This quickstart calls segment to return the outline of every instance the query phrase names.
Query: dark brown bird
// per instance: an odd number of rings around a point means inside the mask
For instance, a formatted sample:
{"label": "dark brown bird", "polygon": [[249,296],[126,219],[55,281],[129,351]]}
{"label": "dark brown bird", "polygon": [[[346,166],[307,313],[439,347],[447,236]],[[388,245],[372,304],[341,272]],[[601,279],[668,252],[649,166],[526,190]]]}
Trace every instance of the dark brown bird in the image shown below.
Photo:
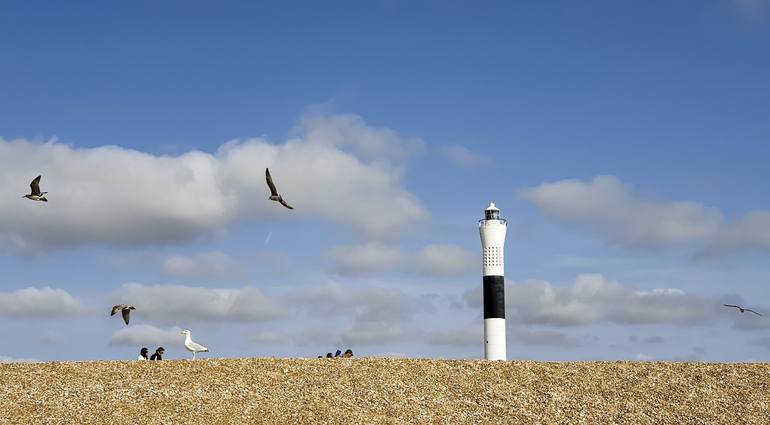
{"label": "dark brown bird", "polygon": [[746,311],[753,313],[757,315],[761,316],[763,315],[753,310],[736,305],[731,305],[723,304],[723,306],[727,307],[731,307],[739,309],[741,313],[748,312]]}
{"label": "dark brown bird", "polygon": [[39,183],[42,177],[39,175],[32,181],[30,185],[31,189],[31,193],[22,197],[35,201],[39,201],[48,202],[44,195],[49,192],[41,192],[39,187]]}
{"label": "dark brown bird", "polygon": [[130,311],[135,309],[135,307],[128,305],[123,304],[120,304],[113,306],[110,316],[114,315],[119,311],[121,311],[123,319],[126,325],[130,324],[129,323],[129,319]]}
{"label": "dark brown bird", "polygon": [[276,201],[280,203],[284,206],[289,209],[295,209],[287,203],[278,192],[274,184],[272,179],[268,168],[266,168],[266,180],[270,190],[271,194],[269,197],[270,200]]}

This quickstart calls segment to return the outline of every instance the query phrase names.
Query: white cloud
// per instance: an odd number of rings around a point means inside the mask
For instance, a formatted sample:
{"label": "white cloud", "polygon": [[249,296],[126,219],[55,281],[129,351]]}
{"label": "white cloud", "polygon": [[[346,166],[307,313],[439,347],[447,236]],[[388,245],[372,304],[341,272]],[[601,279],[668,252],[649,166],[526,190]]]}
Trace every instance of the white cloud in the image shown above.
{"label": "white cloud", "polygon": [[452,146],[447,146],[442,149],[442,153],[453,162],[460,167],[469,168],[478,167],[492,162],[490,158],[472,151],[469,149],[461,145],[450,145]]}
{"label": "white cloud", "polygon": [[460,346],[479,346],[483,341],[483,325],[474,326],[470,326],[460,329],[455,329],[448,331],[433,332],[430,336],[428,340],[430,344],[435,345]]}
{"label": "white cloud", "polygon": [[670,202],[648,199],[637,194],[630,185],[625,184],[613,176],[597,176],[589,184],[578,180],[564,180],[521,190],[518,194],[519,198],[533,203],[547,214],[557,220],[573,225],[586,227],[606,237],[610,242],[639,247],[662,247],[696,241],[709,240],[717,235],[722,217],[719,211],[694,202]]}
{"label": "white cloud", "polygon": [[145,324],[141,324],[123,328],[114,333],[110,340],[110,345],[121,346],[168,346],[182,343],[185,338],[181,335],[182,329],[178,327],[165,328],[160,328]]}
{"label": "white cloud", "polygon": [[404,162],[410,156],[425,150],[424,142],[418,138],[404,138],[396,132],[390,129],[373,127],[366,124],[360,116],[350,114],[330,115],[313,115],[304,117],[294,130],[310,143],[325,146],[344,148],[350,148],[364,159],[378,161]]}
{"label": "white cloud", "polygon": [[401,341],[409,338],[410,334],[403,325],[391,323],[363,321],[356,321],[351,328],[343,332],[341,337],[344,345],[349,346],[378,345]]}
{"label": "white cloud", "polygon": [[455,244],[431,244],[425,246],[417,252],[413,253],[404,252],[397,246],[373,242],[360,245],[333,246],[327,253],[333,271],[342,275],[356,275],[394,271],[415,271],[423,274],[442,277],[463,275],[474,269],[479,261],[477,255]]}
{"label": "white cloud", "polygon": [[572,348],[581,344],[578,339],[566,333],[550,330],[535,330],[520,325],[512,324],[507,327],[507,333],[508,339],[511,343],[538,346],[548,346],[564,348]]}
{"label": "white cloud", "polygon": [[380,287],[356,288],[344,286],[336,282],[330,282],[323,285],[305,288],[290,294],[288,298],[294,302],[314,307],[324,314],[329,315],[354,315],[369,321],[390,321],[402,319],[409,315],[413,312],[416,301],[399,289]]}
{"label": "white cloud", "polygon": [[480,262],[478,254],[475,254],[466,249],[454,244],[432,244],[424,247],[419,251],[415,257],[415,265],[417,269],[429,275],[442,276],[456,276],[465,274],[477,268]]}
{"label": "white cloud", "polygon": [[332,270],[337,273],[344,275],[354,275],[387,271],[399,266],[404,260],[404,255],[399,248],[394,246],[375,242],[371,242],[362,245],[340,246],[332,247],[327,253],[327,257],[332,261]]}
{"label": "white cloud", "polygon": [[744,215],[734,222],[724,225],[722,230],[712,243],[703,250],[701,254],[706,256],[731,253],[752,250],[759,250],[770,251],[770,212],[766,211],[753,211]]}
{"label": "white cloud", "polygon": [[12,292],[0,292],[0,316],[19,317],[50,318],[49,319],[65,317],[74,315],[80,312],[81,308],[80,302],[66,291],[62,289],[46,287],[40,288],[30,287],[16,290]]}
{"label": "white cloud", "polygon": [[[506,328],[507,339],[510,344],[519,345],[550,346],[554,346],[564,348],[570,348],[579,345],[578,340],[565,333],[549,330],[534,330],[522,325],[516,324],[509,321]],[[436,332],[431,335],[429,339],[429,343],[435,345],[464,346],[480,346],[483,341],[483,324],[479,321],[478,324],[468,326],[458,330],[453,330],[446,332]]]}
{"label": "white cloud", "polygon": [[251,340],[256,343],[269,345],[276,344],[284,344],[291,341],[291,339],[288,335],[282,334],[277,333],[269,331],[259,331],[251,337]]}
{"label": "white cloud", "polygon": [[289,294],[288,298],[305,311],[310,311],[310,315],[330,318],[335,317],[353,317],[351,326],[340,333],[340,341],[345,345],[376,345],[405,340],[414,336],[407,330],[418,303],[426,301],[422,298],[410,296],[398,289],[383,287],[347,287],[335,282],[330,282],[324,285],[309,287]]}
{"label": "white cloud", "polygon": [[[716,320],[719,306],[717,300],[686,293],[678,289],[666,288],[658,288],[651,291],[638,291],[633,288],[608,280],[600,274],[581,274],[575,281],[573,285],[565,287],[557,287],[546,281],[530,280],[520,283],[505,285],[507,315],[515,321],[528,324],[544,324],[560,326],[570,326],[585,325],[600,322],[631,324],[651,324],[658,323],[680,325],[690,325],[707,324]],[[481,294],[479,289],[465,293],[465,299],[470,307],[481,308]]]}
{"label": "white cloud", "polygon": [[244,322],[273,320],[283,316],[284,309],[281,304],[264,296],[256,287],[246,287],[234,289],[197,287],[174,285],[161,285],[149,286],[135,283],[121,285],[114,299],[137,306],[133,316],[176,323],[191,321],[223,321]]}
{"label": "white cloud", "polygon": [[32,358],[16,358],[8,356],[0,355],[0,363],[36,363],[41,362],[41,360]]}
{"label": "white cloud", "polygon": [[244,276],[244,272],[233,259],[221,252],[208,252],[206,253],[200,253],[190,257],[178,255],[172,256],[165,260],[162,267],[162,274],[169,276],[177,276],[199,278],[203,278],[224,279]]}
{"label": "white cloud", "polygon": [[[367,126],[359,117],[347,116],[316,116],[302,121],[295,138],[282,144],[273,144],[263,139],[229,142],[212,154],[194,151],[175,156],[159,156],[115,146],[80,148],[53,142],[37,143],[24,140],[0,141],[0,197],[17,200],[0,204],[0,248],[23,252],[33,252],[92,244],[122,246],[176,243],[223,230],[236,219],[251,219],[285,215],[320,217],[349,227],[367,238],[388,239],[396,237],[427,215],[425,209],[415,197],[404,189],[401,180],[405,160],[416,140],[403,138],[391,130]],[[276,184],[296,210],[289,212],[268,201],[264,175],[264,167],[270,167]],[[42,190],[49,191],[49,203],[37,203],[20,198],[28,189],[28,183],[38,174],[42,174]],[[353,154],[342,148],[354,146]]]}

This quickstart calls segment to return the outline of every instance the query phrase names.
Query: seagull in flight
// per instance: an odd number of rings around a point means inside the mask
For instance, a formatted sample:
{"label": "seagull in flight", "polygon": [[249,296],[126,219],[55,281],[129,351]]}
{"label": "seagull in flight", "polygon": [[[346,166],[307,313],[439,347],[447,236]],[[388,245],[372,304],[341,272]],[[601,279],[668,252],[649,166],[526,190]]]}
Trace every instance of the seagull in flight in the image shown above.
{"label": "seagull in flight", "polygon": [[31,189],[31,193],[22,197],[35,201],[39,201],[48,202],[44,195],[49,192],[41,192],[39,187],[39,183],[42,177],[39,175],[32,181],[30,185]]}
{"label": "seagull in flight", "polygon": [[110,316],[114,316],[118,311],[121,311],[123,319],[126,325],[130,324],[129,323],[129,319],[130,311],[135,309],[135,307],[128,305],[122,304],[118,304],[114,306],[113,305]]}
{"label": "seagull in flight", "polygon": [[269,187],[271,193],[270,200],[276,201],[280,203],[284,206],[289,209],[295,209],[287,203],[278,192],[272,179],[268,168],[266,168],[266,180]]}
{"label": "seagull in flight", "polygon": [[191,340],[191,334],[190,330],[185,330],[181,332],[184,336],[185,334],[185,339],[184,344],[187,350],[193,353],[193,357],[192,360],[195,360],[195,356],[197,352],[209,352],[208,348],[205,347]]}
{"label": "seagull in flight", "polygon": [[753,310],[736,305],[731,305],[723,304],[723,306],[727,307],[731,307],[739,309],[741,313],[748,312],[746,311],[753,313],[757,315],[761,316],[763,315]]}

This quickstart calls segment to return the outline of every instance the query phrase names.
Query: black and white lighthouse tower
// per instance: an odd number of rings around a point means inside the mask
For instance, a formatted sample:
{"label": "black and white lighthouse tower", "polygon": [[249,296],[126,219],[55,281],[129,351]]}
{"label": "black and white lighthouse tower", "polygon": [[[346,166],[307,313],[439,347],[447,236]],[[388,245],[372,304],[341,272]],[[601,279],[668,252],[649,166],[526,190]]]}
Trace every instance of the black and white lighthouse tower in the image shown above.
{"label": "black and white lighthouse tower", "polygon": [[507,223],[505,219],[500,218],[500,210],[491,202],[485,211],[485,218],[479,221],[479,228],[483,253],[483,297],[484,319],[484,344],[485,360],[506,360],[505,300],[504,293],[504,245],[507,228]]}

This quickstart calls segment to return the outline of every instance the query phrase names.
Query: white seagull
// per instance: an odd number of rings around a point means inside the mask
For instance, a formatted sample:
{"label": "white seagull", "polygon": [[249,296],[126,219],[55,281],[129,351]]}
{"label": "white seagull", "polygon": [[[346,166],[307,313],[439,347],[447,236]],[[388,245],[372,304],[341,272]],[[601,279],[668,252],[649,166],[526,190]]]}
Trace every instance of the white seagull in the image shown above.
{"label": "white seagull", "polygon": [[30,183],[31,193],[22,197],[35,201],[39,201],[48,202],[44,195],[49,192],[41,192],[39,187],[39,183],[42,177],[39,175]]}
{"label": "white seagull", "polygon": [[205,347],[191,340],[191,334],[190,330],[184,330],[181,334],[185,335],[185,340],[184,344],[187,350],[193,353],[193,360],[195,360],[195,356],[197,352],[209,352],[208,348]]}

